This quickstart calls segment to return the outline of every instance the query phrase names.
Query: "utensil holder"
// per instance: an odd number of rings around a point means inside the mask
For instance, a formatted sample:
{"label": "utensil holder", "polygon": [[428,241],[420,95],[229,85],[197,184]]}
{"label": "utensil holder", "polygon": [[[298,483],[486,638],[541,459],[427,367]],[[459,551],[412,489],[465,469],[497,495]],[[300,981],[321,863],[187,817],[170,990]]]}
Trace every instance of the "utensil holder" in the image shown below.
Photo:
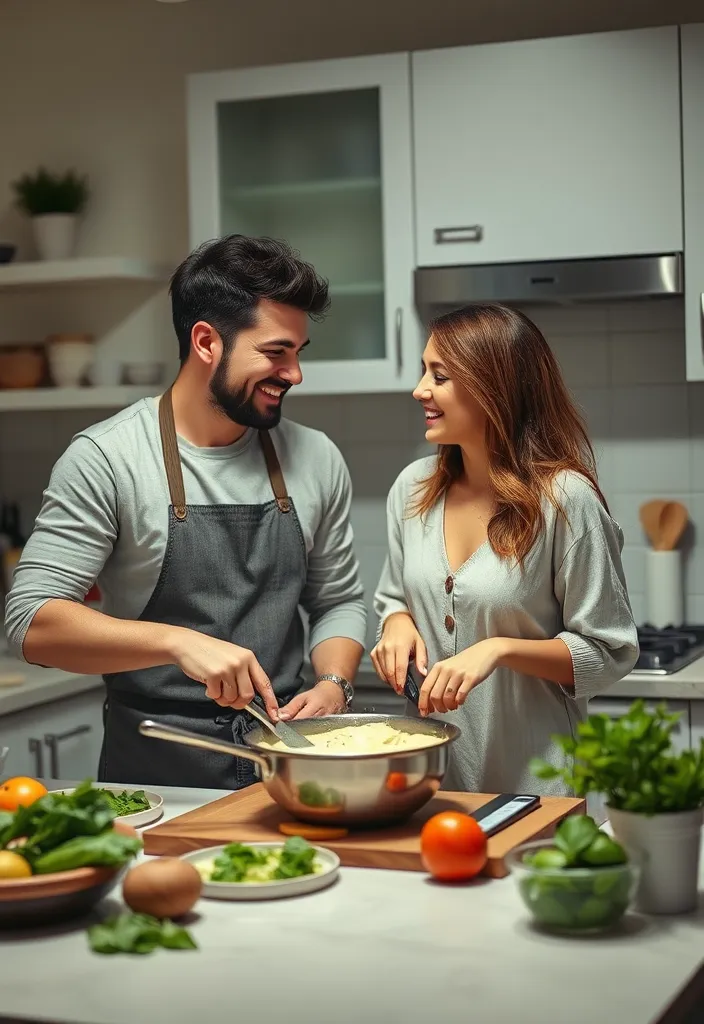
{"label": "utensil holder", "polygon": [[680,627],[684,622],[684,604],[681,551],[677,550],[660,551],[649,549],[646,553],[646,622],[657,628],[664,628],[669,626]]}

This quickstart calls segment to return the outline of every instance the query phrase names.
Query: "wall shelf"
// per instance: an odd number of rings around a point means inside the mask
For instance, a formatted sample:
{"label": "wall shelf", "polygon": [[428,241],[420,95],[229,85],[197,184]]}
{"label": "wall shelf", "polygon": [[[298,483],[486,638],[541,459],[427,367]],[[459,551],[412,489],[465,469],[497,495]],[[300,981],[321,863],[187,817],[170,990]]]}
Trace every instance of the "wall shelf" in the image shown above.
{"label": "wall shelf", "polygon": [[124,408],[144,397],[159,394],[161,389],[160,384],[148,387],[130,386],[98,387],[92,386],[70,388],[48,387],[32,389],[8,389],[0,390],[0,413],[5,412],[43,410],[100,409],[116,409]]}
{"label": "wall shelf", "polygon": [[56,261],[40,261],[0,264],[0,290],[27,287],[48,287],[70,285],[86,285],[104,283],[166,283],[170,272],[165,268],[134,259],[114,256],[88,257]]}

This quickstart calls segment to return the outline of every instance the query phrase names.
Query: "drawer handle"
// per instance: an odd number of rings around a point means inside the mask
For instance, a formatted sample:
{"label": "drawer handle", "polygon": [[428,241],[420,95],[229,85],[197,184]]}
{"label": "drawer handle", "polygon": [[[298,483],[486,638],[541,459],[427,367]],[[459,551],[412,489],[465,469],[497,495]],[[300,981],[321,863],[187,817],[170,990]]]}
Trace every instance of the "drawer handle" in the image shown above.
{"label": "drawer handle", "polygon": [[61,741],[90,732],[92,728],[88,725],[82,725],[75,728],[59,734],[50,733],[44,735],[44,742],[49,749],[50,769],[50,778],[59,779],[58,745]]}
{"label": "drawer handle", "polygon": [[463,227],[436,228],[434,232],[434,240],[436,244],[479,242],[483,240],[483,225],[472,225]]}
{"label": "drawer handle", "polygon": [[403,309],[400,307],[396,309],[395,324],[396,355],[397,369],[397,375],[400,376],[403,368],[403,340],[402,325]]}
{"label": "drawer handle", "polygon": [[31,737],[28,742],[29,752],[34,755],[35,763],[35,776],[38,780],[44,777],[44,768],[43,749],[41,741],[37,738]]}

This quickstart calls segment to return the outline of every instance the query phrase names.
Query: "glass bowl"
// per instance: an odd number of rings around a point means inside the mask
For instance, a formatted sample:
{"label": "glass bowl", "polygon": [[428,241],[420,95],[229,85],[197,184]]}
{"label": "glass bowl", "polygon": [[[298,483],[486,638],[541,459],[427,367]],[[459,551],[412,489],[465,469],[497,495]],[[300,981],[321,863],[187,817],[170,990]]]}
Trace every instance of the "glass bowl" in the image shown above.
{"label": "glass bowl", "polygon": [[525,857],[542,849],[555,847],[554,841],[549,839],[524,844],[509,853],[506,858],[506,864],[516,881],[522,901],[536,922],[546,929],[574,934],[584,934],[604,931],[614,927],[621,919],[633,901],[640,877],[640,867],[631,857],[626,864],[569,868],[537,868],[526,862]]}

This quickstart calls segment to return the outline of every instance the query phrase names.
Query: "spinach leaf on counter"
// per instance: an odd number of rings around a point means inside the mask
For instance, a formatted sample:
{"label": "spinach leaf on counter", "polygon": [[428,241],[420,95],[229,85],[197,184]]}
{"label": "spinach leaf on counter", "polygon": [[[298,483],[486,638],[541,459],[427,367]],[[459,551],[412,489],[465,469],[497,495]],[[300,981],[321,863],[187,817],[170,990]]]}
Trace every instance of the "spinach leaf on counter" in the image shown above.
{"label": "spinach leaf on counter", "polygon": [[135,837],[130,837],[112,830],[108,830],[98,835],[78,836],[39,856],[32,864],[34,873],[43,874],[70,870],[87,866],[120,866],[142,849],[142,841]]}
{"label": "spinach leaf on counter", "polygon": [[158,947],[181,950],[198,949],[197,945],[188,931],[167,918],[161,920],[149,915],[126,912],[118,916],[92,926],[88,930],[88,938],[91,949],[97,953],[103,954],[126,953],[143,955],[151,953]]}
{"label": "spinach leaf on counter", "polygon": [[100,789],[99,792],[104,796],[116,816],[122,816],[135,813],[149,809],[151,805],[143,790],[130,792],[126,790],[121,792],[117,792],[105,789]]}

